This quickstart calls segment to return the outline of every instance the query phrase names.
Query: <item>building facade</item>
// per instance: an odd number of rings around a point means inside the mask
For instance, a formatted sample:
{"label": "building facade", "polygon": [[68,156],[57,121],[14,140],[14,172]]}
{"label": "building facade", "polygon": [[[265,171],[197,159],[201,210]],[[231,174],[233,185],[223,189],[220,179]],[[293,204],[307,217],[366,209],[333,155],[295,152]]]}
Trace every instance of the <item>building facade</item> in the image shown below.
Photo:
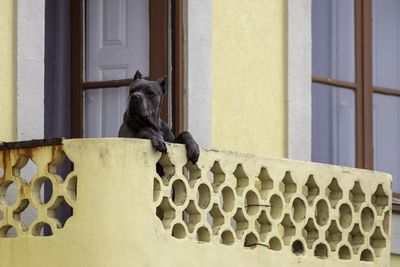
{"label": "building facade", "polygon": [[[312,0],[290,1],[283,0],[275,1],[167,1],[163,4],[152,1],[56,1],[5,0],[0,11],[0,95],[1,115],[0,140],[5,142],[56,137],[115,137],[125,106],[127,79],[131,78],[135,69],[141,69],[146,76],[155,79],[166,73],[170,79],[169,89],[165,103],[164,118],[175,131],[189,129],[201,146],[250,154],[312,161],[312,74]],[[400,263],[400,238],[399,214],[393,213],[392,236],[392,267]]]}

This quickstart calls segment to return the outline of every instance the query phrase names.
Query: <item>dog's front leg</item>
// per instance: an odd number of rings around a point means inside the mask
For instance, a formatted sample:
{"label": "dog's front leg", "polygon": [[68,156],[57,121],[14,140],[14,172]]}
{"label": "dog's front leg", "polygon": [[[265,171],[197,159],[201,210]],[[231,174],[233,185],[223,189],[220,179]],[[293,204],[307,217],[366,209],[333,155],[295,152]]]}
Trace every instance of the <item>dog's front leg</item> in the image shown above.
{"label": "dog's front leg", "polygon": [[194,164],[198,161],[199,155],[200,153],[198,144],[195,141],[192,136],[189,132],[184,131],[175,138],[174,143],[178,143],[185,144],[187,151],[187,158]]}
{"label": "dog's front leg", "polygon": [[158,151],[163,153],[167,152],[167,148],[164,139],[161,134],[157,133],[157,132],[150,128],[142,128],[138,133],[136,137],[139,138],[146,139],[150,139],[154,148]]}

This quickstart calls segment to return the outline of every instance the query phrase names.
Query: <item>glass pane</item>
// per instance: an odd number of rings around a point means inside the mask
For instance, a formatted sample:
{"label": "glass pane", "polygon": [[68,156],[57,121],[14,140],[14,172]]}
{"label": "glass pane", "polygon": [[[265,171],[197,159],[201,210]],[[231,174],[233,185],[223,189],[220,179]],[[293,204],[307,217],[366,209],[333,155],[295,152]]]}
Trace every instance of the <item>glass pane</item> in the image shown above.
{"label": "glass pane", "polygon": [[321,76],[351,82],[355,82],[355,54],[354,50],[355,44],[354,40],[355,36],[354,31],[354,1],[346,0],[314,0],[312,3],[312,61],[313,75]]}
{"label": "glass pane", "polygon": [[373,81],[375,86],[391,88],[400,90],[400,0],[374,0],[373,3]]}
{"label": "glass pane", "polygon": [[317,84],[313,84],[312,89],[312,160],[318,162],[355,167],[355,96],[352,90]]}
{"label": "glass pane", "polygon": [[378,94],[374,94],[373,102],[374,140],[374,169],[392,174],[393,178],[393,191],[400,192],[400,113],[400,98],[395,96],[389,96]]}
{"label": "glass pane", "polygon": [[101,81],[131,78],[136,70],[140,70],[145,76],[149,76],[149,0],[102,1],[96,0],[86,0],[85,55],[85,81]]}
{"label": "glass pane", "polygon": [[122,88],[114,88],[104,89],[86,90],[84,93],[84,137],[114,137],[118,136],[119,127],[121,126],[124,113],[127,105],[128,91],[127,86]]}

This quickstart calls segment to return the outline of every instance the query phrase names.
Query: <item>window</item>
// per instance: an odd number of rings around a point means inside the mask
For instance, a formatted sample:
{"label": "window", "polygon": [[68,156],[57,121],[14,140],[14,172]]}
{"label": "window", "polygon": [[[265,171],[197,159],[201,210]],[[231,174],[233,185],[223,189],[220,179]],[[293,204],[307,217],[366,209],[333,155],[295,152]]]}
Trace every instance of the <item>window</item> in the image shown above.
{"label": "window", "polygon": [[146,76],[152,79],[157,79],[165,75],[169,77],[169,88],[162,107],[161,115],[164,120],[169,122],[174,131],[182,131],[183,125],[183,0],[120,0],[116,1],[104,0],[79,0],[71,2],[71,68],[72,84],[71,123],[72,137],[99,137],[116,136],[121,122],[126,103],[127,93],[127,88],[134,73],[138,69]]}
{"label": "window", "polygon": [[[312,109],[313,123],[312,157],[313,161],[384,171],[393,174],[393,191],[400,192],[400,9],[400,2],[396,0],[356,0],[352,1],[344,0],[319,0],[312,3],[313,64]],[[400,205],[394,200],[394,210],[400,210]]]}
{"label": "window", "polygon": [[[168,73],[170,90],[163,107],[163,119],[169,122],[174,132],[181,132],[184,126],[183,107],[183,54],[183,0],[61,0],[59,1],[46,1],[45,28],[45,138],[53,138],[62,136],[66,138],[116,136],[122,119],[120,112],[125,106],[124,91],[137,68],[154,80]],[[139,53],[124,50],[130,40],[127,35],[142,32],[142,39],[128,44],[134,46]],[[60,218],[68,218],[72,211],[67,207],[62,207],[59,211]],[[89,110],[84,109],[88,97],[92,97],[97,105]],[[89,126],[84,124],[84,115],[94,131],[84,134],[84,128]],[[109,50],[100,55],[93,53],[101,47]],[[66,166],[62,171],[67,173],[72,166]],[[125,62],[121,56],[131,57]],[[128,13],[130,10],[136,14]],[[47,197],[49,192],[45,189]]]}

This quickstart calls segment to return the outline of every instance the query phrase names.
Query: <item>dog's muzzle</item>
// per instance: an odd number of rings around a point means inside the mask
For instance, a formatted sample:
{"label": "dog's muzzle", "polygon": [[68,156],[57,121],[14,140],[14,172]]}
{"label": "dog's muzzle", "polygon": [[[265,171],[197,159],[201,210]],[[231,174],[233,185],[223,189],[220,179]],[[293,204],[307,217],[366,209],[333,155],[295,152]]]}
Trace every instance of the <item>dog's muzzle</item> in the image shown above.
{"label": "dog's muzzle", "polygon": [[147,107],[146,102],[143,97],[145,97],[141,94],[139,93],[135,93],[130,96],[129,107],[129,111],[130,115],[140,115],[142,116],[147,115],[148,111],[147,112]]}
{"label": "dog's muzzle", "polygon": [[136,104],[140,103],[141,99],[141,97],[139,95],[133,94],[131,98],[131,101],[135,104]]}

